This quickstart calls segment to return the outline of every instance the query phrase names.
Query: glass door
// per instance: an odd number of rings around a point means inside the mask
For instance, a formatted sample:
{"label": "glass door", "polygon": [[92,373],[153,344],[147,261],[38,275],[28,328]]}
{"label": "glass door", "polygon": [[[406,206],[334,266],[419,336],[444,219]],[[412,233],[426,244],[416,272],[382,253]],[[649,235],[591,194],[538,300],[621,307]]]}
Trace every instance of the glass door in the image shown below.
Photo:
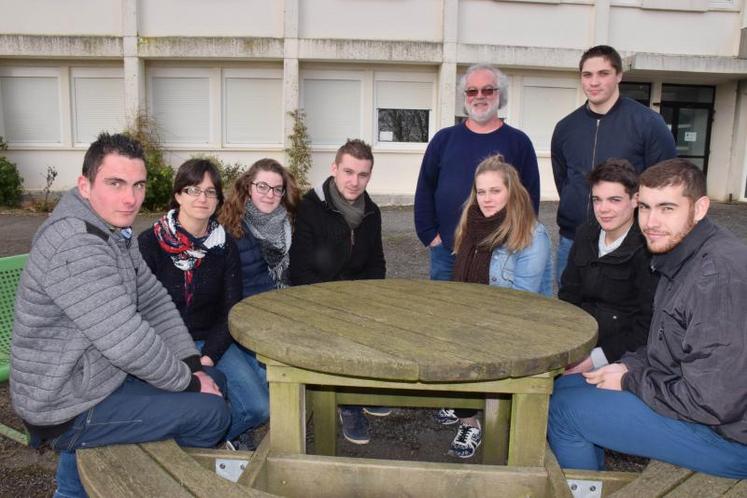
{"label": "glass door", "polygon": [[661,114],[674,135],[678,157],[687,158],[707,173],[712,119],[713,115],[713,99],[715,91],[714,87],[679,85],[669,85],[665,84],[662,88]]}

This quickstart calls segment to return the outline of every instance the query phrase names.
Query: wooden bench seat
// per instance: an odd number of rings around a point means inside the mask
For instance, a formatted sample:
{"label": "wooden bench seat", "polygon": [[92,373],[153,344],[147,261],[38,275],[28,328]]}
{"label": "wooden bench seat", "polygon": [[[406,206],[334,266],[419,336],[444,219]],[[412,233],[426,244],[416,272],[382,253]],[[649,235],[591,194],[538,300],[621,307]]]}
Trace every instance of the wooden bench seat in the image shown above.
{"label": "wooden bench seat", "polygon": [[660,497],[675,498],[680,497],[705,498],[726,497],[730,498],[747,497],[747,480],[739,480],[717,477],[693,471],[669,464],[657,461],[651,461],[639,478],[611,495],[610,498],[649,498]]}

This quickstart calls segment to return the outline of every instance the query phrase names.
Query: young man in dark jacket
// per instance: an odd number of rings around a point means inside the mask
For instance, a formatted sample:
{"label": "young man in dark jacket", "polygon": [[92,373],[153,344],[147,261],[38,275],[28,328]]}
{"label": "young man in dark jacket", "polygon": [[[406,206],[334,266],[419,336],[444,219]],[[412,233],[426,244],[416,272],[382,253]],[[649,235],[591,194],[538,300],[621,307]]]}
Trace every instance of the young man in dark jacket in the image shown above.
{"label": "young man in dark jacket", "polygon": [[577,227],[590,218],[589,188],[585,179],[591,169],[609,158],[624,158],[631,162],[639,174],[646,168],[663,160],[676,157],[675,142],[661,115],[633,100],[620,95],[619,86],[623,74],[621,57],[613,47],[600,45],[589,49],[582,55],[579,65],[582,88],[587,98],[586,103],[564,118],[556,125],[551,142],[551,157],[555,183],[560,199],[557,216],[560,233],[556,265],[557,279],[561,277]]}
{"label": "young man in dark jacket", "polygon": [[635,222],[635,212],[637,205],[638,175],[631,164],[623,159],[609,159],[596,168],[588,176],[595,219],[587,222],[578,229],[561,282],[558,297],[584,309],[597,320],[599,328],[597,345],[588,357],[567,369],[565,374],[580,373],[617,361],[626,351],[635,351],[646,343],[651,316],[653,296],[657,280],[650,267],[650,257],[644,238]]}
{"label": "young man in dark jacket", "polygon": [[706,216],[709,207],[704,175],[695,165],[684,159],[672,159],[650,168],[639,177],[639,224],[653,255],[652,266],[660,275],[647,345],[635,352],[624,355],[620,361],[581,375],[562,376],[556,383],[550,404],[548,439],[562,467],[600,470],[604,464],[603,448],[657,459],[698,471],[736,479],[747,479],[747,365],[747,246],[732,234],[711,222]]}
{"label": "young man in dark jacket", "polygon": [[[370,178],[374,161],[370,146],[361,140],[356,139],[347,141],[337,152],[331,167],[332,175],[322,184],[307,193],[299,205],[290,252],[290,278],[292,285],[310,284],[340,280],[385,279],[386,268],[382,242],[380,210],[365,191]],[[364,415],[385,416],[391,413],[389,409],[374,407],[342,407],[340,412],[344,438],[356,444],[369,443],[368,422]]]}

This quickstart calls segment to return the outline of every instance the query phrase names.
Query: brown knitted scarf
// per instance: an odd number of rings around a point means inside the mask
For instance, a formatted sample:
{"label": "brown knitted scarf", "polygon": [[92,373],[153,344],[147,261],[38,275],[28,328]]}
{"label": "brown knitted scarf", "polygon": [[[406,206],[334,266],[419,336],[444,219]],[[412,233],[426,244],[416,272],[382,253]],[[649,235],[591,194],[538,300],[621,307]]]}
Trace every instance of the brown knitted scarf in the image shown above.
{"label": "brown knitted scarf", "polygon": [[469,208],[466,227],[460,247],[455,259],[452,280],[456,281],[489,284],[489,268],[492,251],[490,247],[481,243],[504,222],[505,216],[505,208],[494,215],[486,218],[480,210],[476,203]]}

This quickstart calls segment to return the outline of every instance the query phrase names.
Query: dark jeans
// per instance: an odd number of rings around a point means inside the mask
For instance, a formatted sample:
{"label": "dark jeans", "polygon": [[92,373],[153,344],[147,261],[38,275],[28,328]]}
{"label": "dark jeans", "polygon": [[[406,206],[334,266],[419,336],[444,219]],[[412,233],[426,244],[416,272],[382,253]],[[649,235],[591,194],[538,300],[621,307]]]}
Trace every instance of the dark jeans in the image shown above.
{"label": "dark jeans", "polygon": [[[89,448],[117,444],[139,443],[174,438],[179,445],[199,447],[212,447],[223,439],[231,420],[229,410],[223,398],[215,395],[189,392],[172,392],[159,389],[129,375],[119,388],[98,404],[77,416],[71,428],[51,442],[53,448],[60,453],[57,471],[57,489],[54,497],[77,497],[86,496],[78,475],[74,452],[79,448]],[[225,376],[215,369],[205,368],[206,372],[214,379],[224,393],[226,388]]]}
{"label": "dark jeans", "polygon": [[452,274],[455,258],[450,249],[446,248],[442,243],[438,245],[430,248],[430,280],[450,281],[452,277]]}

